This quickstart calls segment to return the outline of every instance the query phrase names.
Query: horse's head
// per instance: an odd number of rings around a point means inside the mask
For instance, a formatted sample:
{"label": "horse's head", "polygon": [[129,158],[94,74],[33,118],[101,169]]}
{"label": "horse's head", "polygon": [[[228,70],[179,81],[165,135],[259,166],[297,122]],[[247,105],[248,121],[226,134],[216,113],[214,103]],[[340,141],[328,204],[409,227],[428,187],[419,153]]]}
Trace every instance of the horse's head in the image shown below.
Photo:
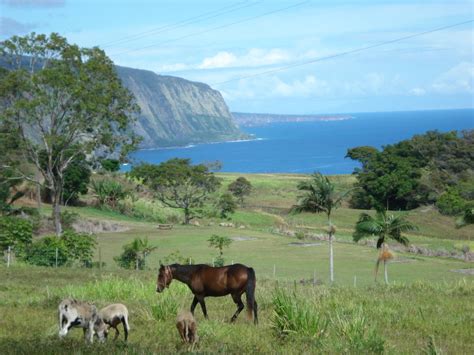
{"label": "horse's head", "polygon": [[156,291],[158,292],[162,292],[165,288],[169,287],[169,285],[171,282],[173,278],[172,270],[171,270],[170,266],[161,265],[159,271],[157,281],[157,287]]}

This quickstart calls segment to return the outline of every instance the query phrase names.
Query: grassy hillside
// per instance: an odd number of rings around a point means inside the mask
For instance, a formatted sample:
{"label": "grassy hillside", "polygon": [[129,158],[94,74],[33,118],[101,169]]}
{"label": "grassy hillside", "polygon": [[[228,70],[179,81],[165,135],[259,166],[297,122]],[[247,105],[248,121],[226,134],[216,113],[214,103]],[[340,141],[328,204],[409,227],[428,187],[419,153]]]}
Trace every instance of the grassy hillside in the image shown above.
{"label": "grassy hillside", "polygon": [[[223,252],[227,263],[240,262],[255,267],[258,282],[256,295],[260,310],[260,324],[255,328],[242,313],[236,325],[227,323],[235,308],[230,297],[207,300],[210,320],[204,320],[198,308],[196,313],[201,341],[194,350],[199,352],[250,353],[407,353],[420,352],[473,353],[474,349],[471,332],[474,310],[474,280],[472,274],[458,271],[472,270],[472,264],[457,259],[421,256],[398,251],[389,266],[390,287],[374,282],[373,275],[377,251],[372,247],[354,244],[351,240],[352,229],[361,211],[344,207],[335,211],[334,222],[337,226],[335,249],[335,285],[329,285],[328,254],[327,241],[309,239],[303,240],[275,233],[282,228],[319,234],[325,232],[325,216],[309,214],[294,215],[287,213],[297,197],[296,184],[307,176],[301,175],[244,174],[255,188],[244,206],[231,217],[235,227],[222,227],[218,218],[199,218],[199,226],[174,225],[172,230],[158,230],[157,223],[91,207],[66,208],[79,214],[83,220],[100,221],[121,226],[124,231],[97,233],[98,246],[94,260],[106,262],[105,268],[88,270],[68,268],[50,269],[15,264],[10,270],[0,265],[0,329],[0,347],[3,353],[91,353],[91,348],[83,344],[81,331],[75,329],[63,342],[57,339],[57,305],[62,298],[70,296],[94,302],[100,307],[113,302],[123,302],[130,308],[132,332],[128,346],[119,341],[113,345],[94,345],[93,353],[164,353],[189,351],[180,342],[173,322],[177,311],[189,307],[193,295],[182,285],[175,281],[162,295],[155,292],[156,268],[170,254],[177,251],[184,257],[191,257],[197,263],[211,263],[217,252],[209,247],[207,240],[212,234],[229,236],[234,242]],[[462,245],[472,243],[473,228],[455,229],[453,220],[442,216],[433,208],[428,207],[408,212],[409,218],[421,228],[409,238],[412,243],[425,247],[459,251]],[[159,248],[147,257],[147,271],[127,271],[119,269],[113,260],[121,251],[122,246],[135,238],[145,236]],[[331,177],[341,191],[349,189],[354,180],[352,176]],[[219,174],[223,180],[222,190],[240,174]],[[41,213],[50,214],[49,206],[44,206]],[[142,201],[144,208],[151,209],[147,201]],[[314,276],[318,285],[313,287]]]}

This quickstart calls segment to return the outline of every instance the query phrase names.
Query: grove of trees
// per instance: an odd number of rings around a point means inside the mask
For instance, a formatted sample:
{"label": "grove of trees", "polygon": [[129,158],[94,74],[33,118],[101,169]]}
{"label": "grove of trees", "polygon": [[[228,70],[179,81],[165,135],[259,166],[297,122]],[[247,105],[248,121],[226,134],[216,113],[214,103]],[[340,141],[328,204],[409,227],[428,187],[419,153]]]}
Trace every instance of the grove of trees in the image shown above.
{"label": "grove of trees", "polygon": [[[61,236],[60,206],[64,198],[65,172],[80,155],[96,157],[103,155],[116,154],[123,158],[137,145],[138,138],[131,129],[138,108],[131,93],[123,87],[112,62],[100,48],[81,48],[76,45],[68,43],[66,39],[55,33],[49,36],[33,33],[23,37],[14,36],[0,43],[0,51],[2,58],[6,63],[7,70],[1,70],[0,91],[0,128],[6,127],[16,140],[16,153],[20,155],[23,161],[33,165],[35,170],[41,174],[45,188],[50,191],[53,209],[52,215],[56,234]],[[13,159],[2,158],[2,169],[12,169],[24,179],[39,183],[34,173],[20,169]]]}

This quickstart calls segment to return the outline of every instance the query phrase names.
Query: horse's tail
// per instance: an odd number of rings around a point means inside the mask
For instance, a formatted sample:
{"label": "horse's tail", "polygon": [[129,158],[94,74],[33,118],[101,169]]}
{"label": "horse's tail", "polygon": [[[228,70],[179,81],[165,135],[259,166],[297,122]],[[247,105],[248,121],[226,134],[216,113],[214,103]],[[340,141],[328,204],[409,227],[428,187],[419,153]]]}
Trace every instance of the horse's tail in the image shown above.
{"label": "horse's tail", "polygon": [[254,315],[254,322],[257,323],[257,308],[255,298],[255,293],[256,281],[255,272],[253,268],[247,268],[247,284],[246,288],[247,308],[248,318],[252,320],[252,312]]}

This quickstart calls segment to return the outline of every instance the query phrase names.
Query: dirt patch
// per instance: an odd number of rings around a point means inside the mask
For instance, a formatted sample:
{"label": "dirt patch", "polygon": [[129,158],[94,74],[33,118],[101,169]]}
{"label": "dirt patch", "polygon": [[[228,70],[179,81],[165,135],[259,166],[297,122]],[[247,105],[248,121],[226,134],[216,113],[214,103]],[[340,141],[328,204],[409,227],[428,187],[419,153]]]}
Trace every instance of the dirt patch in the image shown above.
{"label": "dirt patch", "polygon": [[230,238],[234,241],[245,241],[254,240],[257,238],[242,236],[238,236]]}
{"label": "dirt patch", "polygon": [[85,233],[92,233],[115,232],[123,232],[129,230],[129,228],[120,224],[113,222],[105,220],[106,221],[98,220],[80,220],[75,222],[72,226],[76,232]]}
{"label": "dirt patch", "polygon": [[449,271],[460,273],[467,275],[474,275],[474,268],[470,268],[466,269],[455,269]]}
{"label": "dirt patch", "polygon": [[319,246],[323,244],[321,243],[309,243],[297,242],[294,242],[287,244],[293,246],[310,247],[313,246]]}

